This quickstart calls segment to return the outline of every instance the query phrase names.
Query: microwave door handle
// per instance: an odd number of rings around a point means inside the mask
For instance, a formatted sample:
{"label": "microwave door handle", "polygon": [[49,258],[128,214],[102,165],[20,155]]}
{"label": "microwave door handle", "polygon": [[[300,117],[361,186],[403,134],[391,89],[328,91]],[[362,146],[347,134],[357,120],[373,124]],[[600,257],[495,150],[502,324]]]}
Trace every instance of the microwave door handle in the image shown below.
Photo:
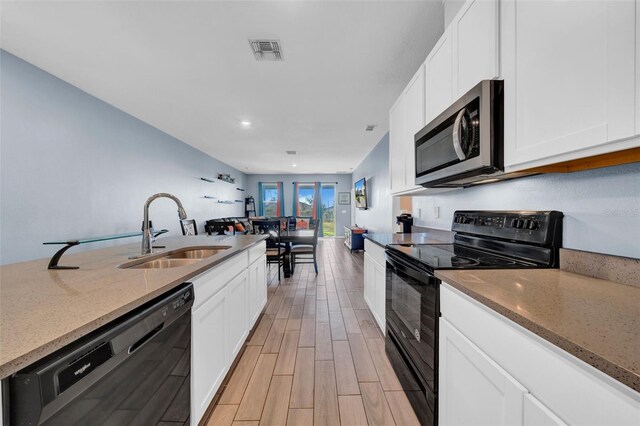
{"label": "microwave door handle", "polygon": [[465,108],[458,113],[454,123],[452,136],[453,142],[453,146],[457,156],[461,161],[466,159],[466,155],[462,148],[460,138],[460,127],[463,116],[464,118]]}

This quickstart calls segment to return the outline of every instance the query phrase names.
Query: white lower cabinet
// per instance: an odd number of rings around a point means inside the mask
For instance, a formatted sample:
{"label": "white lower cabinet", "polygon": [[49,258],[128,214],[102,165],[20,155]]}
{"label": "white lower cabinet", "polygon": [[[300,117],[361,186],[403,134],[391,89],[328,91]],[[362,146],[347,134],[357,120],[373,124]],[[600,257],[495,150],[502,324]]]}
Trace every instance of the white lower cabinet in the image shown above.
{"label": "white lower cabinet", "polygon": [[250,323],[255,323],[267,302],[266,267],[266,255],[262,255],[261,257],[249,266],[248,277],[248,288],[249,292],[248,296],[249,304],[249,311]]}
{"label": "white lower cabinet", "polygon": [[546,341],[445,283],[441,283],[441,310],[439,348],[439,416],[441,425],[498,425],[502,424],[531,426],[572,424],[581,425],[640,425],[640,394],[629,388],[579,359]]}
{"label": "white lower cabinet", "polygon": [[566,423],[562,421],[559,417],[552,412],[532,395],[527,393],[524,398],[523,411],[523,422],[524,426],[566,426]]}
{"label": "white lower cabinet", "polygon": [[192,312],[192,357],[191,380],[192,385],[191,394],[191,424],[196,426],[208,407],[227,372],[230,364],[230,360],[228,344],[226,289],[222,289],[221,291],[209,299],[196,310]]}
{"label": "white lower cabinet", "polygon": [[364,298],[374,318],[381,330],[385,333],[385,328],[386,278],[386,262],[383,248],[368,240],[365,240],[364,269]]}
{"label": "white lower cabinet", "polygon": [[232,360],[238,354],[249,332],[249,318],[248,275],[247,271],[244,271],[227,285],[227,293],[226,297],[227,307],[227,317],[228,337],[230,353]]}
{"label": "white lower cabinet", "polygon": [[518,425],[522,423],[523,401],[526,389],[469,340],[443,318],[440,323],[439,352],[439,413],[440,423],[446,425]]}
{"label": "white lower cabinet", "polygon": [[256,322],[267,301],[266,246],[264,242],[236,255],[201,275],[193,281],[195,298],[192,314],[191,410],[190,425],[197,425],[209,406],[236,357],[241,350],[246,338]]}

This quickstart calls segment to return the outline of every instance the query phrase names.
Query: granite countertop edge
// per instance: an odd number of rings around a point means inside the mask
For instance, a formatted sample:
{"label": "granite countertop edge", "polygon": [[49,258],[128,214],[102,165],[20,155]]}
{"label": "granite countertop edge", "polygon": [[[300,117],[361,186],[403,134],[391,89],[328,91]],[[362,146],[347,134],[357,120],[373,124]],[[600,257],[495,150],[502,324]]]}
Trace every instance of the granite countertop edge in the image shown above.
{"label": "granite countertop edge", "polygon": [[640,393],[640,375],[597,354],[565,337],[560,335],[521,315],[493,300],[483,296],[475,292],[462,283],[458,282],[450,275],[444,275],[436,271],[435,276],[444,281],[451,286],[477,301],[488,308],[505,317],[528,330],[551,344],[565,351],[607,375],[629,387]]}
{"label": "granite countertop edge", "polygon": [[[237,254],[247,250],[268,238],[264,235],[252,235],[250,239],[235,245],[230,249],[197,263],[197,268],[191,268],[184,274],[171,280],[157,288],[114,309],[74,328],[63,334],[54,337],[50,340],[20,355],[5,361],[0,366],[0,379],[4,379],[24,368],[94,331],[173,289],[187,281],[226,261]],[[192,246],[223,245],[217,239],[205,244],[201,240],[193,244],[180,244],[176,247],[167,246],[166,251]],[[92,253],[88,252],[76,254],[75,258]],[[13,267],[20,264],[14,264],[9,266]],[[177,237],[172,239],[177,241]]]}

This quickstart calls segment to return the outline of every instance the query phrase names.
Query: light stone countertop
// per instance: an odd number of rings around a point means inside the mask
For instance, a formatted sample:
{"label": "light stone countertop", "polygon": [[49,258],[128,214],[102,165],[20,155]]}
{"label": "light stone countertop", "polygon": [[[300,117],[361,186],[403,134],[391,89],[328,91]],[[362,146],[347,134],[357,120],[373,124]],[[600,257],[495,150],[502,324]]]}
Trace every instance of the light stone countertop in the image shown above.
{"label": "light stone countertop", "polygon": [[198,236],[159,238],[155,244],[167,245],[165,251],[188,247],[227,246],[231,248],[187,266],[163,269],[118,269],[118,265],[132,261],[128,257],[140,254],[140,242],[81,253],[73,254],[73,248],[62,257],[60,264],[79,266],[79,270],[47,270],[49,258],[0,266],[0,378],[4,378],[76,340],[228,259],[265,239],[262,235],[239,235],[235,236]]}
{"label": "light stone countertop", "polygon": [[436,271],[437,277],[495,311],[635,390],[640,392],[640,287],[594,278],[558,269],[513,269],[509,270],[446,270]]}

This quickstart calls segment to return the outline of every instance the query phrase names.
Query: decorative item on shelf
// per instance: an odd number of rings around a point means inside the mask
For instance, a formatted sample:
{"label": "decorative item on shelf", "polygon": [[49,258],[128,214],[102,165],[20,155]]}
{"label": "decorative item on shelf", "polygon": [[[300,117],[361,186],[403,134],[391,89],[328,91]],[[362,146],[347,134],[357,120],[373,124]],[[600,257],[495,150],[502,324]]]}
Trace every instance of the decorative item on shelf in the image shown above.
{"label": "decorative item on shelf", "polygon": [[203,177],[200,177],[200,179],[206,182],[213,183],[215,183],[215,180]]}
{"label": "decorative item on shelf", "polygon": [[252,217],[256,216],[255,201],[254,197],[250,196],[245,198],[245,217]]}
{"label": "decorative item on shelf", "polygon": [[245,201],[241,200],[237,200],[237,199],[233,201],[236,203],[242,203]]}
{"label": "decorative item on shelf", "polygon": [[227,200],[219,200],[216,202],[223,204],[233,204],[234,202],[235,201]]}
{"label": "decorative item on shelf", "polygon": [[239,191],[244,192],[245,190],[246,189],[240,188],[235,188]]}
{"label": "decorative item on shelf", "polygon": [[203,198],[208,199],[217,199],[217,197],[208,195],[204,195]]}
{"label": "decorative item on shelf", "polygon": [[224,181],[228,183],[235,183],[235,178],[232,178],[229,174],[225,174],[222,173],[218,174],[218,179]]}
{"label": "decorative item on shelf", "polygon": [[[128,233],[105,236],[79,239],[62,241],[58,241],[44,242],[43,245],[65,245],[64,247],[57,251],[51,259],[48,265],[48,269],[52,270],[67,269],[79,269],[79,266],[64,266],[58,265],[58,263],[63,254],[70,248],[77,245],[96,242],[127,238],[138,236],[142,236],[142,232],[133,232]],[[154,238],[169,231],[165,229],[154,232]]]}

